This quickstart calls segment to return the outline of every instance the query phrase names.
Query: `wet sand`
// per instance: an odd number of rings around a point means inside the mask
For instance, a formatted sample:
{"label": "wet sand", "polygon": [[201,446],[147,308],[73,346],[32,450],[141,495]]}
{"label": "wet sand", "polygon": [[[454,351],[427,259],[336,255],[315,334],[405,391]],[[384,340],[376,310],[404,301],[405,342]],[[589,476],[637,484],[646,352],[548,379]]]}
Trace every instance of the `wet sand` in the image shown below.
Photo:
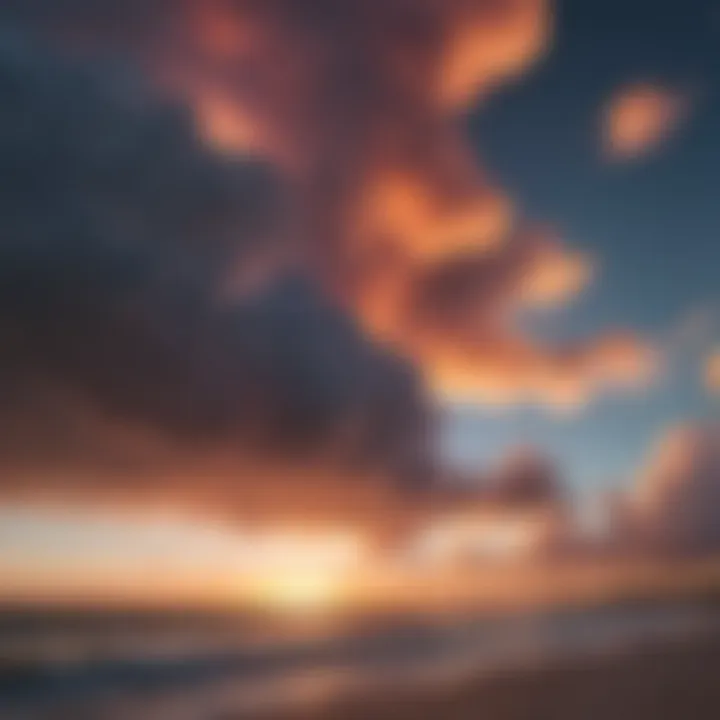
{"label": "wet sand", "polygon": [[720,716],[720,633],[707,637],[662,643],[650,647],[578,660],[563,660],[551,666],[528,667],[524,670],[500,673],[450,689],[394,693],[350,703],[337,703],[322,709],[282,716],[282,720],[292,717],[296,720],[476,720],[718,720]]}

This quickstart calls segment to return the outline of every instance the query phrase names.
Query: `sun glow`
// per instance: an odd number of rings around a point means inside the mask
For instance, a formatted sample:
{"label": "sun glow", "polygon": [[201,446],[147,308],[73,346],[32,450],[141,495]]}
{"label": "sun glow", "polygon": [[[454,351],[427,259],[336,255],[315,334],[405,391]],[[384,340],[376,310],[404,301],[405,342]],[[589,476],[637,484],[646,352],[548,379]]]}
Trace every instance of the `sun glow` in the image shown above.
{"label": "sun glow", "polygon": [[287,613],[305,613],[329,610],[342,604],[346,596],[347,588],[344,577],[318,571],[279,574],[272,573],[254,580],[251,590],[251,600],[265,610]]}
{"label": "sun glow", "polygon": [[368,548],[361,535],[348,531],[327,532],[286,531],[265,531],[247,539],[241,559],[240,586],[243,601],[270,611],[301,613],[328,609],[342,605],[348,595],[351,577],[367,559]]}

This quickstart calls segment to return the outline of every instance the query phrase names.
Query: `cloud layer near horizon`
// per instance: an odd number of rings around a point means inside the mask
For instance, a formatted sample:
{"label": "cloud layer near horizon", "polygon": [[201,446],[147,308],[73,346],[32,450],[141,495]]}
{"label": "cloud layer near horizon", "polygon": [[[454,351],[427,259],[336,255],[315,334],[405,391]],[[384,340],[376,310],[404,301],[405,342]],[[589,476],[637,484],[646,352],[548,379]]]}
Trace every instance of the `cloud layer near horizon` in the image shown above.
{"label": "cloud layer near horizon", "polygon": [[720,426],[716,423],[688,425],[673,429],[659,438],[646,463],[636,479],[635,486],[617,507],[618,514],[612,541],[625,551],[676,554],[711,553],[720,550]]}

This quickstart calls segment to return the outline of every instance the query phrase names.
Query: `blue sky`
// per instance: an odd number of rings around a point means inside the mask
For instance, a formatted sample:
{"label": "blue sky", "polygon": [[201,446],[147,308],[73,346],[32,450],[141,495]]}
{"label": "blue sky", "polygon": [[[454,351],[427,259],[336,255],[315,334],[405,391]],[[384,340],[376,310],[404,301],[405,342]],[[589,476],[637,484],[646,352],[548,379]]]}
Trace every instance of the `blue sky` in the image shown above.
{"label": "blue sky", "polygon": [[[578,488],[618,483],[631,473],[666,426],[717,415],[718,405],[702,386],[701,367],[705,351],[719,339],[720,207],[717,196],[720,162],[720,7],[710,1],[668,2],[587,0],[558,4],[556,39],[547,58],[515,84],[505,87],[469,118],[471,133],[483,163],[529,219],[556,226],[570,245],[589,253],[599,263],[594,285],[566,309],[536,322],[536,331],[556,335],[588,335],[604,327],[628,327],[671,350],[665,371],[652,388],[643,393],[599,399],[583,410],[565,417],[520,408],[499,413],[475,408],[450,409],[446,426],[446,447],[450,456],[472,462],[494,456],[517,441],[539,444],[557,457]],[[608,163],[601,153],[602,108],[621,87],[638,82],[656,83],[687,94],[694,102],[689,118],[670,139],[646,157],[622,164]],[[705,329],[689,340],[682,329],[700,316]],[[671,340],[681,334],[680,346]]]}

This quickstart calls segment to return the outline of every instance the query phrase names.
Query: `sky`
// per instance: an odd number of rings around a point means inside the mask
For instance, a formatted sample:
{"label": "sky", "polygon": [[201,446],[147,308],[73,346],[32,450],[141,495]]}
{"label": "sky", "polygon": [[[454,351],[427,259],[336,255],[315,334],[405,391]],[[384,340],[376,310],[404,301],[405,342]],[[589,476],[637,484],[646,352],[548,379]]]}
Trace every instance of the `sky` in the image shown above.
{"label": "sky", "polygon": [[[702,370],[706,350],[719,340],[717,268],[720,261],[720,213],[714,190],[720,150],[720,56],[718,7],[712,2],[588,2],[558,4],[555,42],[547,58],[520,81],[506,88],[468,119],[474,145],[504,187],[509,187],[528,215],[548,220],[575,244],[599,259],[600,267],[593,286],[558,319],[544,320],[548,332],[581,331],[620,319],[670,347],[672,356],[663,377],[647,392],[615,395],[558,420],[528,410],[501,415],[466,407],[451,413],[447,435],[453,454],[468,460],[489,455],[518,439],[551,447],[579,487],[623,484],[641,462],[651,442],[664,426],[680,424],[694,418],[717,417],[718,405],[704,385]],[[647,82],[679,91],[694,99],[686,121],[657,149],[630,162],[608,162],[599,141],[602,108],[621,87]]]}
{"label": "sky", "polygon": [[[720,348],[720,208],[715,200],[720,151],[720,9],[715,2],[489,0],[150,0],[7,0],[0,8],[0,211],[6,227],[0,241],[0,434],[0,541],[16,546],[81,548],[81,537],[35,508],[51,505],[188,512],[196,519],[355,522],[381,529],[458,503],[446,481],[472,481],[472,502],[492,508],[555,504],[565,488],[585,501],[617,488],[632,498],[641,479],[657,484],[651,515],[632,522],[654,537],[673,524],[666,479],[676,476],[700,533],[688,545],[714,541],[720,518],[705,519],[701,508],[719,484],[717,359]],[[115,523],[97,547],[121,544]]]}

